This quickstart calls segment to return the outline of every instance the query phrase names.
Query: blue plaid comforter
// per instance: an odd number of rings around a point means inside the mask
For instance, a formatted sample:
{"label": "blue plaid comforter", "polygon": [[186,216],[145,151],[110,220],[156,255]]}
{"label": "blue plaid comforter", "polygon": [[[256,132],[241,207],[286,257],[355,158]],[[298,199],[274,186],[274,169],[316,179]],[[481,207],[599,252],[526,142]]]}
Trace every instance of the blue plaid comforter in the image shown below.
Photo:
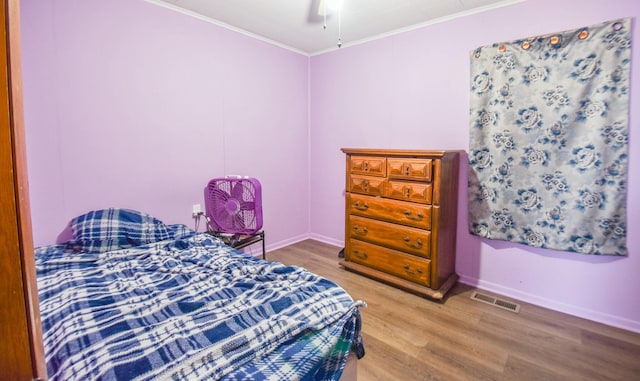
{"label": "blue plaid comforter", "polygon": [[97,253],[79,253],[64,245],[55,245],[36,249],[36,263],[42,325],[49,380],[196,380],[215,379],[238,380],[337,380],[341,375],[348,353],[357,342],[361,346],[359,305],[341,288],[332,282],[300,268],[259,260],[229,247],[209,235],[199,234],[185,238],[160,242],[120,250]]}

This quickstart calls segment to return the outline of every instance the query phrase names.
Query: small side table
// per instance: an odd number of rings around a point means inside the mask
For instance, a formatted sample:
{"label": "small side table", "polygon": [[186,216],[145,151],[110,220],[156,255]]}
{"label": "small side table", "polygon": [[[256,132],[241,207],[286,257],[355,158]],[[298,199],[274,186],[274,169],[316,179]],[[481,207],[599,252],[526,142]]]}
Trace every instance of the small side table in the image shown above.
{"label": "small side table", "polygon": [[239,249],[252,245],[261,241],[262,245],[262,259],[266,259],[265,240],[265,231],[260,231],[250,235],[223,235],[218,232],[209,231],[208,233],[213,235],[223,240],[224,243],[234,248]]}

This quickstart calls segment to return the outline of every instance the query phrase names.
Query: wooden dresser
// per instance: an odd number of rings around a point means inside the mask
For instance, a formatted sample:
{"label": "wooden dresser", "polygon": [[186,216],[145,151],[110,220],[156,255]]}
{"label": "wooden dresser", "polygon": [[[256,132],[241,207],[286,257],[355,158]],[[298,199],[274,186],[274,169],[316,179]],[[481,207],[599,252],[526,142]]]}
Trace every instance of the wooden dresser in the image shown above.
{"label": "wooden dresser", "polygon": [[455,271],[458,188],[460,151],[391,150],[343,148],[346,158],[346,169],[345,258],[339,263],[346,268],[414,293],[436,299],[442,299],[458,278]]}

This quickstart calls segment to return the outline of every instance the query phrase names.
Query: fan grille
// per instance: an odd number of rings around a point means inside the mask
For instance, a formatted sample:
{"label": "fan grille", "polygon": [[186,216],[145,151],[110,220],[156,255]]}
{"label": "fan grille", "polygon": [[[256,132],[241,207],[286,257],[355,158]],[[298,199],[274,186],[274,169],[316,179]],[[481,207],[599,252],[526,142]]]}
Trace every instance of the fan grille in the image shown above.
{"label": "fan grille", "polygon": [[225,178],[217,178],[209,181],[205,189],[205,203],[206,213],[210,220],[214,229],[219,232],[237,234],[252,234],[260,230],[262,225],[261,185],[258,180],[253,178],[241,178],[237,179]]}

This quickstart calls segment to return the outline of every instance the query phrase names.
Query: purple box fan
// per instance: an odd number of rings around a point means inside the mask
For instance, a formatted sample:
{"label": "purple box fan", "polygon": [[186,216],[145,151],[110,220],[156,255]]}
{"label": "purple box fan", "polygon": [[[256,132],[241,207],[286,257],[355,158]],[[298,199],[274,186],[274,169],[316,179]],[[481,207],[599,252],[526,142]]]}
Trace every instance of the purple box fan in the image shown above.
{"label": "purple box fan", "polygon": [[223,178],[215,178],[210,180],[204,190],[205,206],[205,213],[210,222],[212,229],[216,232],[224,234],[245,235],[250,235],[259,231],[263,224],[262,207],[261,184],[257,179],[246,177],[227,177]]}

